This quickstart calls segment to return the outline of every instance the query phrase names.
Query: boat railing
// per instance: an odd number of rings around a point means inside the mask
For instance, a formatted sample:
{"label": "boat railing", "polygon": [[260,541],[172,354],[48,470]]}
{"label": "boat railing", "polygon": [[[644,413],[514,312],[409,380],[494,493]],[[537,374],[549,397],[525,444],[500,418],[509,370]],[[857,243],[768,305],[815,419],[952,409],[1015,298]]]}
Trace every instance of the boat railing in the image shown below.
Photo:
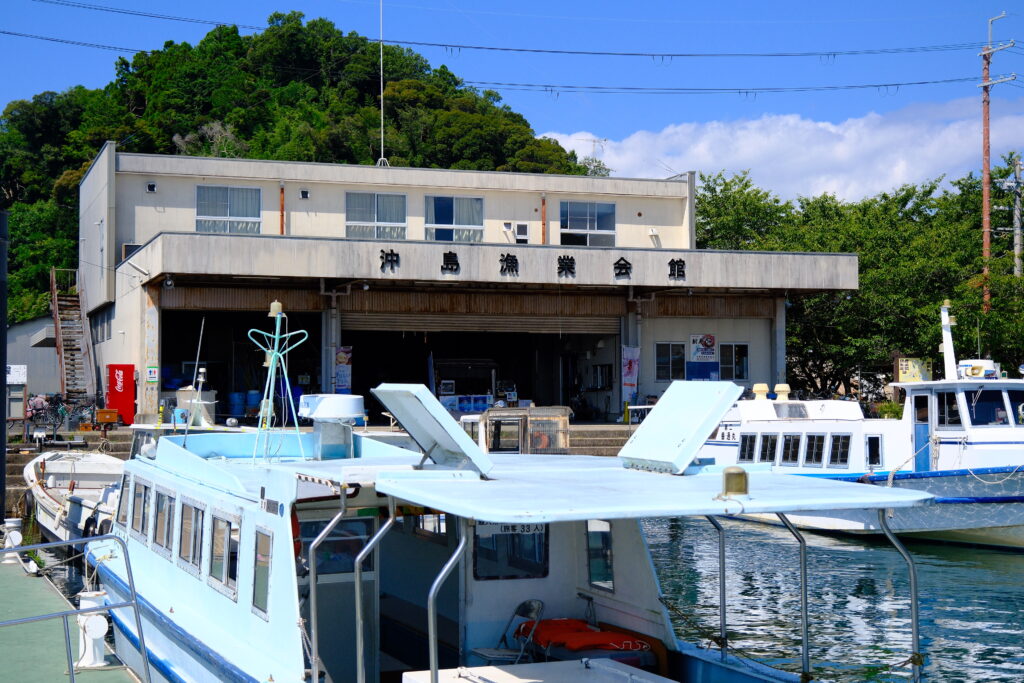
{"label": "boat railing", "polygon": [[130,598],[121,602],[113,603],[0,621],[0,628],[61,618],[63,625],[69,677],[72,683],[76,680],[74,661],[72,651],[69,618],[87,614],[102,613],[121,608],[131,607],[134,613],[142,663],[143,680],[147,683],[151,681],[147,651],[142,626],[138,597],[136,591],[127,547],[124,540],[112,534],[109,534],[82,539],[0,548],[0,556],[12,553],[24,553],[39,550],[78,546],[86,543],[112,540],[121,546],[125,562]]}

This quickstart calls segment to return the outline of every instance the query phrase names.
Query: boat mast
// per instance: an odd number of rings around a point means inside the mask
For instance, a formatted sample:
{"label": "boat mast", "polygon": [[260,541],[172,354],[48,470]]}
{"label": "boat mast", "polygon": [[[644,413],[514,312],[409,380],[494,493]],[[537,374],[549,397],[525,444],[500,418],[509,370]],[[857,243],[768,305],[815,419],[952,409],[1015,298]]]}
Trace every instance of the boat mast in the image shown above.
{"label": "boat mast", "polygon": [[953,380],[957,379],[957,368],[951,331],[951,327],[956,324],[955,317],[949,316],[949,309],[951,303],[948,299],[943,302],[941,309],[942,345],[944,364],[944,375],[947,380]]}
{"label": "boat mast", "polygon": [[300,455],[304,456],[299,430],[297,418],[285,361],[285,354],[308,339],[308,333],[304,329],[282,334],[282,323],[286,318],[281,303],[275,300],[271,305],[267,316],[275,319],[275,328],[273,334],[252,328],[248,333],[249,338],[266,354],[267,378],[260,406],[257,436],[254,443],[253,458],[254,464],[261,440],[264,445],[264,458],[268,458],[270,449],[269,431],[273,414],[273,403],[278,367],[280,367],[284,390],[291,413]]}

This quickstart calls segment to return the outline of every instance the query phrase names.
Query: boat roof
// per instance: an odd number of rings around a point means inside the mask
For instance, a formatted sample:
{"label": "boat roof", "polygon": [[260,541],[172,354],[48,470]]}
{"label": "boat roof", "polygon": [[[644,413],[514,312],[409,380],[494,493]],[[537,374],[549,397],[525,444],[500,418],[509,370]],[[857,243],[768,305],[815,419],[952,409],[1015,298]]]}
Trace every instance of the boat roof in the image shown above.
{"label": "boat roof", "polygon": [[1024,390],[1024,379],[1012,379],[1008,378],[986,379],[976,378],[974,379],[951,379],[908,382],[894,382],[890,386],[908,389],[932,388],[940,390],[966,390],[989,389],[997,390],[1010,389]]}
{"label": "boat roof", "polygon": [[613,458],[539,455],[494,455],[494,468],[486,481],[467,472],[438,469],[381,471],[376,476],[376,490],[408,502],[479,521],[511,523],[542,523],[599,519],[621,519],[686,516],[909,507],[927,502],[933,497],[925,492],[773,473],[767,465],[748,466],[749,495],[722,497],[722,467],[702,467],[698,473],[684,476],[631,469],[619,466]]}

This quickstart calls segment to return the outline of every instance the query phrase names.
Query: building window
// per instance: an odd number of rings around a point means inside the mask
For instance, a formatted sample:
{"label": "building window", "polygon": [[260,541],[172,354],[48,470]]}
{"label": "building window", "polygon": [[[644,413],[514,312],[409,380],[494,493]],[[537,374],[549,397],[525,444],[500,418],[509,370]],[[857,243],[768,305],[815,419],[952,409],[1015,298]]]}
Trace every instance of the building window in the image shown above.
{"label": "building window", "polygon": [[89,316],[90,329],[93,343],[96,344],[109,340],[112,332],[112,322],[114,315],[114,305],[110,304],[102,309],[95,312]]}
{"label": "building window", "polygon": [[261,190],[257,188],[197,186],[196,232],[231,234],[259,234],[261,230]]}
{"label": "building window", "polygon": [[266,619],[269,608],[269,579],[271,567],[272,545],[272,536],[268,531],[257,530],[255,536],[255,543],[253,599],[252,604],[255,611]]}
{"label": "building window", "polygon": [[724,381],[735,380],[745,381],[749,379],[749,345],[744,343],[721,343],[719,347],[720,359],[720,379]]}
{"label": "building window", "polygon": [[766,462],[774,464],[778,443],[778,434],[762,434],[761,439],[759,457],[759,462]]}
{"label": "building window", "polygon": [[788,434],[783,435],[782,448],[780,459],[780,465],[796,466],[799,465],[799,456],[801,441],[801,436],[798,434]]}
{"label": "building window", "polygon": [[425,196],[425,213],[426,241],[482,242],[483,237],[483,198],[440,196]]}
{"label": "building window", "polygon": [[587,520],[586,525],[586,533],[589,583],[592,587],[608,591],[614,591],[614,585],[611,528],[610,522],[601,520]]}
{"label": "building window", "polygon": [[173,525],[175,502],[175,495],[157,491],[155,499],[155,519],[154,544],[169,552],[173,542]]}
{"label": "building window", "polygon": [[867,456],[867,463],[869,467],[881,467],[883,462],[882,451],[882,437],[879,435],[867,435],[865,444]]}
{"label": "building window", "polygon": [[485,523],[474,526],[474,579],[479,580],[541,578],[546,577],[548,573],[548,544],[547,525],[539,524],[493,524]]}
{"label": "building window", "polygon": [[656,370],[656,381],[685,380],[685,369],[686,347],[684,342],[660,342],[655,344]]}
{"label": "building window", "polygon": [[740,441],[737,459],[738,462],[754,462],[754,458],[757,434],[744,434],[740,436]]}
{"label": "building window", "polygon": [[829,464],[830,467],[848,467],[849,459],[851,436],[847,434],[836,434],[831,437]]}
{"label": "building window", "polygon": [[825,438],[825,434],[807,434],[806,439],[804,462],[804,466],[821,466],[823,461]]}
{"label": "building window", "polygon": [[562,201],[560,211],[561,244],[572,246],[615,246],[615,204],[611,203]]}
{"label": "building window", "polygon": [[347,192],[346,197],[346,237],[353,238],[391,240],[406,240],[406,227],[407,217],[406,196],[399,194],[382,194]]}
{"label": "building window", "polygon": [[200,565],[203,537],[204,510],[189,504],[182,503],[181,510],[181,518],[179,528],[179,558],[196,570]]}
{"label": "building window", "polygon": [[214,513],[213,518],[211,551],[210,555],[209,578],[218,583],[232,593],[236,590],[238,567],[239,521],[223,518]]}

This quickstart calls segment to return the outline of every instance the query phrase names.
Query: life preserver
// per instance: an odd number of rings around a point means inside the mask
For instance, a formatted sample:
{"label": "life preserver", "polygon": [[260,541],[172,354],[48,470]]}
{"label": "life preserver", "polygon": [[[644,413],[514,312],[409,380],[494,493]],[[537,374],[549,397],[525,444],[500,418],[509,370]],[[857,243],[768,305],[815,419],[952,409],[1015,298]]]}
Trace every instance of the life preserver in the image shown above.
{"label": "life preserver", "polygon": [[536,432],[531,435],[531,449],[545,449],[550,447],[550,437],[548,434],[541,432]]}

